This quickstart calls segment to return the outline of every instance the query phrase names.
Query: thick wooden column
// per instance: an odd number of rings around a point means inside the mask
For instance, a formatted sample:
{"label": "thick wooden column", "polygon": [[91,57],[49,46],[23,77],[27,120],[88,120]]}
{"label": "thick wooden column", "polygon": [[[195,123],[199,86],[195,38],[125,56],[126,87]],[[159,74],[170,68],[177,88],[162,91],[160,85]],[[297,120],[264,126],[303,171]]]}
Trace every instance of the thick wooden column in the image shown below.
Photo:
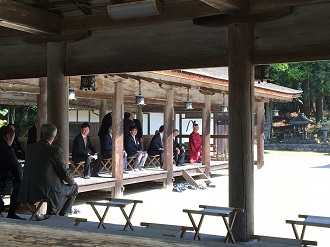
{"label": "thick wooden column", "polygon": [[202,164],[205,165],[205,173],[208,177],[209,176],[210,170],[210,132],[211,112],[211,102],[210,95],[204,94],[204,100],[205,106],[202,110],[202,123],[203,129],[202,134],[203,144],[202,149],[203,147],[202,154]]}
{"label": "thick wooden column", "polygon": [[245,212],[238,214],[233,229],[234,236],[237,241],[248,241],[254,230],[254,203],[253,144],[253,105],[254,101],[253,68],[252,61],[254,25],[250,23],[234,23],[229,25],[228,32],[229,70],[229,106],[230,104],[229,118],[229,206],[243,208]]}
{"label": "thick wooden column", "polygon": [[112,127],[113,125],[112,134],[112,177],[116,178],[115,186],[112,190],[111,197],[119,197],[123,196],[123,137],[123,117],[124,95],[123,82],[119,79],[115,84],[115,100],[113,109],[112,114]]}
{"label": "thick wooden column", "polygon": [[41,139],[40,138],[40,126],[45,123],[47,123],[47,78],[44,77],[39,79],[40,93],[37,97],[37,121],[36,125],[37,129],[37,140]]}
{"label": "thick wooden column", "polygon": [[257,118],[256,129],[257,149],[257,168],[260,169],[264,166],[264,121],[265,117],[264,110],[264,102],[257,102]]}
{"label": "thick wooden column", "polygon": [[107,101],[105,100],[101,100],[101,108],[99,116],[99,123],[101,124],[104,117],[107,113]]}
{"label": "thick wooden column", "polygon": [[172,190],[173,184],[173,180],[172,182],[173,176],[173,119],[174,115],[173,112],[173,108],[174,92],[172,88],[171,89],[167,89],[167,102],[164,108],[164,135],[163,139],[164,145],[164,169],[167,171],[166,188]]}
{"label": "thick wooden column", "polygon": [[47,122],[56,125],[58,130],[57,135],[57,139],[54,144],[62,148],[64,153],[65,160],[69,161],[69,125],[68,118],[69,100],[68,98],[69,84],[64,75],[65,58],[65,54],[66,48],[65,43],[51,42],[47,44]]}

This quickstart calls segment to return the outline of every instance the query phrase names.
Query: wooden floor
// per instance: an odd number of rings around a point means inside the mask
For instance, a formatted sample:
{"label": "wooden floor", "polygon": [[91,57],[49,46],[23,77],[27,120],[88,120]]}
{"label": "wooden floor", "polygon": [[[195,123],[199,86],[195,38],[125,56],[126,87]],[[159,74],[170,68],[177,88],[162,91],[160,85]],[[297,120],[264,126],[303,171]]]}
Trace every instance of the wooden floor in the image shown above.
{"label": "wooden floor", "polygon": [[[136,172],[132,171],[129,171],[129,174],[123,174],[123,184],[125,185],[138,183],[165,179],[167,175],[165,170],[158,168],[147,168],[143,171]],[[115,178],[111,178],[111,174],[101,173],[100,176],[102,177],[95,178],[91,177],[91,179],[85,179],[78,177],[75,178],[75,180],[79,186],[79,193],[84,192],[95,190],[105,189],[109,189],[115,186]],[[186,165],[181,167],[173,166],[173,177],[178,177],[182,176],[182,171],[185,170],[189,173],[193,173],[197,167],[204,171],[206,166],[199,164],[194,164],[186,163]],[[228,168],[228,161],[211,161],[211,165],[210,168],[211,172],[217,170],[224,169]]]}

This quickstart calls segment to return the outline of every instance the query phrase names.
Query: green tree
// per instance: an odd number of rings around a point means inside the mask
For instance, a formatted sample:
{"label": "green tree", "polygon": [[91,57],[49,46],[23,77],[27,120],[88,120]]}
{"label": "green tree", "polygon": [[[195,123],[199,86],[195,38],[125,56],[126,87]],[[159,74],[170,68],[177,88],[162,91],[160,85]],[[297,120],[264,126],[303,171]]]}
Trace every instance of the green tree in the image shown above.
{"label": "green tree", "polygon": [[307,117],[311,117],[310,116],[311,111],[315,112],[316,121],[318,122],[322,120],[323,116],[323,101],[325,97],[330,96],[330,61],[319,61],[315,62],[303,62],[299,63],[279,64],[273,65],[271,69],[271,76],[275,83],[284,86],[296,89],[303,90],[302,98],[303,104],[300,108],[302,112],[304,112]]}

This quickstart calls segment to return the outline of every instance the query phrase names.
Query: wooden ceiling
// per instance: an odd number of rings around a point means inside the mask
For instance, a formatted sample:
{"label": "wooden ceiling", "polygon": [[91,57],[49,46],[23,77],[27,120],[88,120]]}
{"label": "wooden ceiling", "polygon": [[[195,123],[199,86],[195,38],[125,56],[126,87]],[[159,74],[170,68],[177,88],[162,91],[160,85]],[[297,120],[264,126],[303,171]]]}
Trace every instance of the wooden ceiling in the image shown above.
{"label": "wooden ceiling", "polygon": [[253,59],[255,64],[330,59],[330,34],[328,30],[330,25],[330,0],[191,0],[161,0],[163,7],[161,15],[150,17],[117,21],[111,20],[107,12],[107,5],[129,1],[111,0],[0,0],[0,79],[29,78],[47,77],[47,42],[66,42],[66,59],[65,72],[66,76],[89,74],[102,74],[172,69],[227,66],[228,58],[227,49],[228,24],[245,21],[255,22],[254,50]]}

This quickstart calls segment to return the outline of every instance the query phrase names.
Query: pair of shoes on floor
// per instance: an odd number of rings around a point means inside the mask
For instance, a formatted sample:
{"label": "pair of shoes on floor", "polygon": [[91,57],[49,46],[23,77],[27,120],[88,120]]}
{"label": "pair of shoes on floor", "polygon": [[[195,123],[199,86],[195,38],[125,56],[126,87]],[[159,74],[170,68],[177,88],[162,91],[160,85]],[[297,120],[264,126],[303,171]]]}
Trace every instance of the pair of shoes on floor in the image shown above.
{"label": "pair of shoes on floor", "polygon": [[132,170],[135,172],[138,172],[140,170],[136,168]]}
{"label": "pair of shoes on floor", "polygon": [[26,219],[19,216],[14,213],[15,214],[9,214],[8,212],[7,218],[15,219],[22,220],[26,220]]}
{"label": "pair of shoes on floor", "polygon": [[86,179],[90,179],[90,176],[88,175],[84,175],[83,178]]}
{"label": "pair of shoes on floor", "polygon": [[123,174],[129,174],[129,172],[124,170],[123,169]]}
{"label": "pair of shoes on floor", "polygon": [[92,174],[91,177],[102,177],[100,175],[96,174]]}
{"label": "pair of shoes on floor", "polygon": [[185,164],[181,164],[181,166],[187,166]]}
{"label": "pair of shoes on floor", "polygon": [[142,167],[138,169],[141,171],[143,171],[146,170]]}

